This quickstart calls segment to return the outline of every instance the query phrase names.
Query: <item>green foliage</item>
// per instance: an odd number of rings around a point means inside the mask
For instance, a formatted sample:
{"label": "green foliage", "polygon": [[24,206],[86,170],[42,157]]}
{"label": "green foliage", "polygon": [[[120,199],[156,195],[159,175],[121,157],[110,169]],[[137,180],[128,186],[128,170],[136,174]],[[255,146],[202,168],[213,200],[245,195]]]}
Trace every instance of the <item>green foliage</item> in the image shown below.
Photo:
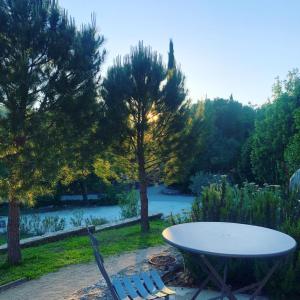
{"label": "green foliage", "polygon": [[64,218],[61,218],[57,216],[48,216],[43,218],[38,215],[34,214],[30,216],[22,216],[20,220],[20,234],[23,235],[29,235],[33,236],[37,235],[42,235],[46,233],[60,231],[58,230],[63,230],[65,227],[66,222]]}
{"label": "green foliage", "polygon": [[170,68],[166,68],[160,55],[149,47],[144,46],[143,42],[139,42],[137,46],[132,48],[130,54],[125,56],[122,60],[119,56],[115,61],[113,66],[108,69],[107,76],[103,81],[102,90],[102,96],[106,109],[107,119],[106,123],[108,132],[114,134],[115,140],[114,146],[134,154],[134,161],[138,167],[138,177],[141,193],[141,224],[144,231],[148,230],[147,182],[158,180],[162,171],[161,165],[168,160],[173,147],[178,146],[178,136],[182,126],[182,120],[185,110],[185,103],[186,92],[184,84],[184,77],[180,69],[176,66],[173,51],[173,44],[170,43]]}
{"label": "green foliage", "polygon": [[70,224],[74,227],[78,227],[90,225],[99,226],[97,225],[102,225],[109,222],[105,219],[106,218],[90,216],[87,218],[84,217],[84,212],[81,210],[77,210],[75,211],[74,211],[71,218],[70,219]]}
{"label": "green foliage", "polygon": [[108,220],[104,218],[99,217],[89,216],[89,217],[85,219],[85,223],[87,226],[90,225],[98,226],[101,225],[108,223]]}
{"label": "green foliage", "polygon": [[222,179],[221,175],[216,174],[216,175],[210,173],[206,173],[202,171],[198,172],[190,178],[191,183],[189,186],[189,188],[192,192],[195,195],[200,196],[204,187],[208,186],[214,183],[220,183]]}
{"label": "green foliage", "polygon": [[[274,94],[274,98],[273,102],[267,104],[262,107],[255,124],[255,130],[253,134],[252,141],[251,161],[256,180],[262,183],[267,182],[271,184],[282,184],[287,185],[289,178],[292,174],[299,166],[297,162],[298,159],[295,154],[297,147],[295,132],[295,121],[297,124],[297,109],[299,108],[300,82],[298,71],[294,70],[288,74],[287,80],[280,82],[278,79],[273,90]],[[296,119],[293,118],[296,113]]]}
{"label": "green foliage", "polygon": [[[300,203],[296,194],[286,195],[280,190],[279,186],[269,185],[265,185],[261,187],[252,183],[244,183],[241,187],[229,185],[224,179],[221,184],[213,184],[203,189],[201,196],[196,198],[191,211],[183,216],[172,216],[170,220],[172,224],[195,221],[218,221],[235,222],[263,226],[282,231],[292,236],[298,242],[298,247],[295,254],[280,271],[274,275],[267,288],[268,292],[279,299],[295,299],[300,296],[300,290],[298,284],[300,277],[300,253],[299,249],[300,237]],[[257,261],[245,262],[242,260],[235,260],[230,266],[229,278],[234,285],[240,286],[259,279],[265,273],[269,263]],[[203,274],[199,269],[194,267],[193,256],[185,254],[187,267],[195,278],[200,278]],[[242,271],[242,276],[235,276]]]}
{"label": "green foliage", "polygon": [[105,200],[105,203],[112,205],[116,205],[120,202],[123,197],[124,194],[127,187],[125,184],[120,184],[120,183],[118,184],[112,184],[105,187],[105,195],[103,200]]}
{"label": "green foliage", "polygon": [[72,217],[70,219],[70,224],[74,227],[79,227],[84,225],[84,212],[81,210],[77,210],[72,213]]}
{"label": "green foliage", "polygon": [[138,216],[140,213],[140,199],[137,190],[133,189],[130,192],[126,193],[125,192],[119,201],[119,205],[121,210],[121,217],[122,219],[134,217]]}
{"label": "green foliage", "polygon": [[232,94],[229,100],[221,99],[207,100],[189,106],[186,116],[185,128],[180,133],[180,149],[174,151],[172,156],[165,165],[165,180],[167,184],[176,184],[187,190],[190,177],[200,171],[206,172],[226,174],[234,181],[240,184],[244,181],[254,181],[260,184],[279,184],[286,188],[291,175],[300,168],[300,160],[298,154],[300,150],[300,114],[299,110],[300,82],[298,69],[288,73],[287,79],[283,81],[277,80],[273,89],[273,100],[256,109],[251,106],[244,106],[233,99]]}
{"label": "green foliage", "polygon": [[207,99],[203,102],[199,102],[190,106],[187,115],[187,121],[185,124],[185,128],[181,133],[180,148],[166,165],[167,183],[175,183],[180,184],[185,188],[188,186],[190,177],[201,170],[204,172],[228,174],[236,180],[245,179],[245,174],[251,174],[251,167],[249,163],[250,159],[247,162],[241,154],[244,145],[249,138],[254,128],[255,110],[249,106],[244,106],[240,103],[232,99],[227,100],[218,98],[214,100]]}
{"label": "green foliage", "polygon": [[0,0],[0,103],[6,111],[5,117],[0,119],[0,134],[1,138],[0,149],[1,162],[7,171],[0,181],[2,196],[7,199],[9,194],[20,201],[32,200],[37,195],[50,188],[57,178],[57,171],[67,162],[81,161],[70,156],[79,154],[80,141],[83,142],[91,125],[90,121],[97,110],[96,97],[96,82],[100,65],[103,59],[103,54],[99,50],[104,38],[96,33],[95,23],[83,27],[78,31],[73,21],[58,6],[56,1],[18,0],[9,1]]}
{"label": "green foliage", "polygon": [[300,168],[300,160],[299,156],[300,150],[300,141],[299,143],[300,137],[300,108],[297,108],[294,112],[294,125],[296,129],[294,134],[284,153],[287,165],[290,173],[289,172],[290,175],[294,172]]}
{"label": "green foliage", "polygon": [[[188,187],[190,176],[194,171],[198,156],[201,155],[203,139],[202,135],[203,123],[203,114],[204,106],[202,102],[198,102],[198,103],[190,105],[182,119],[184,129],[179,129],[178,142],[178,147],[172,147],[173,150],[169,158],[166,162],[164,168],[164,182],[169,185],[174,184],[181,185],[182,189],[188,190]],[[193,155],[189,154],[193,153]]]}
{"label": "green foliage", "polygon": [[40,195],[34,199],[35,207],[42,207],[55,205],[56,206],[60,205],[62,203],[59,200],[59,198],[54,196],[54,195],[49,193],[49,194]]}
{"label": "green foliage", "polygon": [[229,173],[236,168],[241,148],[243,144],[249,136],[252,130],[254,123],[254,110],[248,106],[244,106],[240,103],[233,100],[215,99],[214,101],[206,100],[205,102],[204,115],[204,128],[203,133],[205,138],[203,154],[199,157],[198,170],[207,170],[211,172],[218,172]]}
{"label": "green foliage", "polygon": [[[37,278],[47,273],[56,271],[60,268],[68,265],[88,262],[94,260],[91,247],[90,242],[87,236],[75,237],[67,238],[61,241],[46,244],[39,246],[27,248],[23,250],[23,262],[18,266],[11,267],[7,264],[5,255],[0,255],[0,285],[12,281],[22,278],[32,279]],[[164,221],[151,221],[151,228],[148,234],[141,234],[140,229],[138,225],[130,226],[122,228],[104,231],[95,234],[99,240],[101,247],[101,253],[106,257],[112,255],[117,255],[126,252],[158,245],[163,244],[163,240],[161,234],[162,230],[168,226]]]}
{"label": "green foliage", "polygon": [[104,38],[97,33],[95,19],[88,25],[82,26],[78,31],[72,18],[58,6],[57,1],[23,0],[0,0],[0,104],[5,112],[0,119],[0,198],[9,200],[9,209],[8,246],[8,259],[13,264],[20,263],[21,255],[18,239],[19,203],[23,202],[32,204],[36,196],[41,195],[53,189],[57,181],[68,183],[77,178],[81,178],[89,174],[94,152],[98,145],[103,145],[96,140],[99,127],[96,121],[101,113],[101,106],[97,100],[97,88],[99,80],[99,72],[105,52],[100,51]]}

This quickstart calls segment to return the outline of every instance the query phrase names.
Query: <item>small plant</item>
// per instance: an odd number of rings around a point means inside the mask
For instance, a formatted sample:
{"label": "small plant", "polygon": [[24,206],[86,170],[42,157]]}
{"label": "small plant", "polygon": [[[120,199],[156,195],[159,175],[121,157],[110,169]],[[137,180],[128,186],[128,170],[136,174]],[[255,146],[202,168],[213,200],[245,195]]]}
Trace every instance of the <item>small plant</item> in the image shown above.
{"label": "small plant", "polygon": [[184,213],[179,213],[174,215],[174,214],[170,213],[172,214],[168,217],[168,223],[171,223],[173,225],[184,223],[190,222],[192,221],[189,212],[182,212]]}
{"label": "small plant", "polygon": [[92,225],[97,226],[102,225],[108,223],[108,220],[104,218],[91,216],[90,217],[85,219],[85,223],[87,226]]}
{"label": "small plant", "polygon": [[39,215],[33,214],[35,215],[27,216],[22,216],[20,222],[20,231],[21,235],[31,235],[35,236],[42,235],[46,233],[60,231],[58,230],[63,230],[65,227],[66,222],[64,218],[61,218],[57,216],[48,216],[43,218]]}
{"label": "small plant", "polygon": [[30,218],[31,217],[24,215],[26,216],[21,216],[20,221],[20,235],[24,235],[29,234],[32,229],[30,227],[30,222],[29,224]]}
{"label": "small plant", "polygon": [[44,233],[50,232],[54,232],[64,230],[66,222],[64,218],[61,218],[57,216],[47,216],[49,217],[45,217],[42,221],[42,226]]}
{"label": "small plant", "polygon": [[132,189],[131,191],[123,195],[119,201],[119,205],[121,209],[121,219],[135,217],[139,215],[140,214],[140,210],[139,197],[138,193],[136,190]]}
{"label": "small plant", "polygon": [[81,210],[77,210],[73,212],[73,216],[70,219],[70,224],[74,227],[79,227],[84,225],[84,212]]}
{"label": "small plant", "polygon": [[126,185],[121,183],[116,183],[118,184],[114,184],[108,185],[105,189],[105,195],[103,200],[104,200],[106,204],[113,205],[118,204],[124,196],[124,194],[126,190]]}
{"label": "small plant", "polygon": [[41,215],[34,214],[30,217],[29,218],[29,223],[28,221],[29,227],[29,232],[27,233],[32,233],[34,235],[42,235],[46,232],[43,229],[42,224],[42,220],[40,216]]}

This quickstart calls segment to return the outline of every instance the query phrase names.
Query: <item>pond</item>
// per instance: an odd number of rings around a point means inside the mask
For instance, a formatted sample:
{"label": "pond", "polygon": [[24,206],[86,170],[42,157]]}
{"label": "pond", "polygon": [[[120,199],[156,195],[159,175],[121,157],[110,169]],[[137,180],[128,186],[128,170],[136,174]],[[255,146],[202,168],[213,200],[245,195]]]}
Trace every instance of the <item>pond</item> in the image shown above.
{"label": "pond", "polygon": [[[148,187],[149,211],[150,214],[157,213],[162,213],[166,216],[172,214],[170,213],[176,214],[181,213],[185,210],[189,210],[194,199],[194,196],[180,195],[167,195],[162,193],[162,191],[165,187],[161,185],[159,186]],[[120,210],[119,206],[115,205],[116,206],[105,206],[83,207],[79,207],[54,211],[37,213],[40,217],[53,216],[57,216],[61,218],[65,218],[66,222],[66,228],[71,228],[70,220],[76,212],[81,211],[84,218],[89,218],[90,216],[100,218],[104,218],[109,221],[114,221],[120,219]],[[5,219],[7,222],[7,216],[1,219]],[[30,217],[30,214],[26,215]]]}

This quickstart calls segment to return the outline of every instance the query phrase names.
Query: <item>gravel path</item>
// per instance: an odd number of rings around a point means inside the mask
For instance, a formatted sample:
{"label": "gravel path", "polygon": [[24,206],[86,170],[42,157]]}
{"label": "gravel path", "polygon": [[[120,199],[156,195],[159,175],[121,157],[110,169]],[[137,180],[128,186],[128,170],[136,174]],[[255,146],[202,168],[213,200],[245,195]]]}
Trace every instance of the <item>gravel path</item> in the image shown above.
{"label": "gravel path", "polygon": [[[90,262],[92,263],[73,265],[59,269],[59,271],[45,275],[38,279],[26,282],[16,287],[0,293],[0,300],[51,300],[70,299],[71,295],[77,291],[93,284],[102,280],[95,262]],[[127,253],[117,256],[112,256],[106,259],[105,262],[107,270],[110,275],[114,275],[131,266],[136,266],[136,271],[138,271],[138,266],[142,264],[148,256],[169,250],[170,246],[158,246]]]}

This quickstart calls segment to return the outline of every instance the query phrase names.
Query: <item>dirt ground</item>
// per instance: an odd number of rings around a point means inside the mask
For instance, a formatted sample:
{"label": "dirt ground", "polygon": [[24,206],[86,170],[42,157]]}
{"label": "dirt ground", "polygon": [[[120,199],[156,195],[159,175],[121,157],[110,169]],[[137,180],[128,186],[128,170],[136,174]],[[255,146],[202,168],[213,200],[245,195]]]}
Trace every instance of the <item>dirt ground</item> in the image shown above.
{"label": "dirt ground", "polygon": [[[45,275],[38,279],[26,282],[18,286],[2,292],[0,295],[0,300],[47,300],[76,299],[76,291],[83,289],[92,285],[103,281],[95,262],[93,262],[86,264],[81,264],[65,267],[56,272]],[[159,246],[140,250],[116,256],[112,256],[106,259],[105,263],[107,270],[110,275],[114,275],[120,273],[123,269],[127,269],[132,266],[135,271],[139,271],[139,267],[149,256],[163,252],[168,251],[169,246]]]}

